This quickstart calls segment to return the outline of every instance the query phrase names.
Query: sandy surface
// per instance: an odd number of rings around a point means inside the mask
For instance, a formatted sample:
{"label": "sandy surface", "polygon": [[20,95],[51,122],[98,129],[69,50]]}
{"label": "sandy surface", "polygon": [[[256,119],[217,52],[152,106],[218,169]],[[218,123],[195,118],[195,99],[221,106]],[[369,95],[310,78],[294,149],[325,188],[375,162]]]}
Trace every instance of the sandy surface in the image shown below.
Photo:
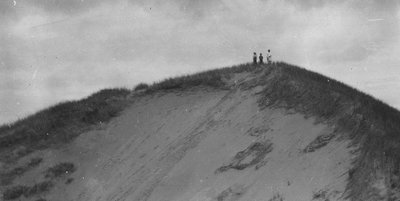
{"label": "sandy surface", "polygon": [[[302,115],[280,109],[258,109],[256,92],[261,89],[256,87],[252,90],[242,91],[237,88],[229,91],[207,91],[199,88],[190,92],[160,94],[140,98],[120,116],[101,129],[88,132],[82,135],[71,144],[56,150],[49,150],[36,153],[45,157],[44,166],[64,161],[73,161],[79,169],[71,176],[75,179],[69,186],[59,185],[46,196],[46,200],[103,201],[201,201],[216,200],[221,201],[230,200],[257,201],[280,200],[291,201],[330,200],[345,200],[344,192],[352,157],[347,141],[335,137],[326,145],[312,152],[304,152],[305,148],[319,136],[333,134],[333,129],[326,125],[317,122],[312,118],[307,119]],[[258,153],[254,151],[238,160],[236,158],[254,143],[268,144],[273,148],[254,163]],[[235,164],[252,164],[240,170],[232,168],[219,172],[218,168]],[[26,182],[36,180],[28,176],[38,174],[33,171],[18,182]],[[245,74],[234,78],[238,82],[246,80]]]}

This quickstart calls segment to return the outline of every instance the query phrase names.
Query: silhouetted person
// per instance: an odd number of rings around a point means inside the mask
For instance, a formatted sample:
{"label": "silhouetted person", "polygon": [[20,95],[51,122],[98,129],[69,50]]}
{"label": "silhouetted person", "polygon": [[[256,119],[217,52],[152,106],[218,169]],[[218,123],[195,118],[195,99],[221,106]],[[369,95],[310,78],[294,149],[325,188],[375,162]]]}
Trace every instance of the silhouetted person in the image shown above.
{"label": "silhouetted person", "polygon": [[253,64],[257,64],[257,56],[256,52],[254,52],[253,57]]}
{"label": "silhouetted person", "polygon": [[262,64],[263,64],[263,57],[261,52],[259,58],[259,63]]}
{"label": "silhouetted person", "polygon": [[270,50],[271,49],[268,49],[267,58],[267,63],[270,64],[272,63],[272,56]]}

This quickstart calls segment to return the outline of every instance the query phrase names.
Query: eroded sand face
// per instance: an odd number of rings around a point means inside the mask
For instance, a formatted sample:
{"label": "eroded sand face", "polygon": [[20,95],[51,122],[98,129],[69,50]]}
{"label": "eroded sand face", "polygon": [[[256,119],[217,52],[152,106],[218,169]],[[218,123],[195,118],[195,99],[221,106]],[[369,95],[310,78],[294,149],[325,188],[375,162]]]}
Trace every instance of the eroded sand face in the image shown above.
{"label": "eroded sand face", "polygon": [[[93,131],[82,136],[64,151],[76,156],[80,169],[75,176],[75,185],[63,193],[68,198],[78,200],[142,200],[161,201],[174,200],[178,201],[217,200],[267,200],[281,197],[285,200],[321,200],[326,197],[332,200],[342,200],[351,159],[347,146],[347,142],[334,139],[325,146],[313,152],[305,153],[304,148],[318,136],[334,132],[327,125],[316,124],[313,118],[306,119],[300,114],[289,114],[281,110],[259,110],[255,96],[250,92],[203,92],[181,95],[169,94],[156,98],[145,98],[136,103],[120,117],[111,123],[107,130]],[[257,153],[251,153],[241,161],[250,165],[240,170],[232,169],[217,173],[217,169],[230,163],[237,154],[257,142],[267,142],[271,143],[272,150],[254,165],[250,163]],[[55,196],[53,200],[65,200]]]}
{"label": "eroded sand face", "polygon": [[[67,188],[58,188],[47,196],[48,200],[84,200],[185,201],[228,201],[241,200],[246,201],[283,200],[287,201],[334,200],[345,200],[344,192],[352,158],[347,141],[333,137],[323,146],[310,152],[304,150],[317,136],[333,134],[333,129],[326,125],[317,122],[312,118],[307,119],[302,115],[279,109],[259,109],[255,93],[260,89],[246,90],[235,89],[230,91],[207,91],[200,89],[180,94],[172,93],[139,98],[123,115],[115,119],[102,130],[95,130],[82,135],[69,146],[47,154],[55,161],[59,158],[68,158],[78,165],[78,170],[73,176],[75,181]],[[229,167],[222,171],[218,171],[222,167]]]}

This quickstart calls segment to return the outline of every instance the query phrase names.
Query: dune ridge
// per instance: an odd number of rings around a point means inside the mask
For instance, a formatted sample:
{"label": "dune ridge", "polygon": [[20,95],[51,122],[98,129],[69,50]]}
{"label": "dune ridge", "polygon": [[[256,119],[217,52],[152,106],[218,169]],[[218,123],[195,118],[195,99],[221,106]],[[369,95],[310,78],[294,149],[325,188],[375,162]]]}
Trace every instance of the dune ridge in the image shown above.
{"label": "dune ridge", "polygon": [[399,151],[400,112],[380,101],[328,77],[282,62],[277,62],[270,65],[257,65],[245,64],[168,79],[150,85],[142,84],[134,90],[122,89],[109,89],[101,91],[83,100],[59,104],[10,125],[0,127],[1,192],[4,200],[147,200],[151,201],[180,200],[216,200],[220,201],[241,200],[400,200],[399,189]]}

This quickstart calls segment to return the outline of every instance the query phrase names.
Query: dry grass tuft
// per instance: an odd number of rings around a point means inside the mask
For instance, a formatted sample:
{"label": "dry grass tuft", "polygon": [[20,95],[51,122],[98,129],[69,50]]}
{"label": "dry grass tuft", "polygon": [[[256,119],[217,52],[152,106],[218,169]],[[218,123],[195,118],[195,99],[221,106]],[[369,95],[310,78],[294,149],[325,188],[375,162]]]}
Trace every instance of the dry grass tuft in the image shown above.
{"label": "dry grass tuft", "polygon": [[30,159],[30,162],[22,166],[16,167],[10,171],[8,171],[0,173],[0,185],[2,185],[2,186],[11,184],[14,179],[19,176],[23,175],[24,173],[37,166],[41,163],[43,159],[41,158],[36,158],[38,157]]}
{"label": "dry grass tuft", "polygon": [[11,200],[19,198],[22,196],[28,198],[32,196],[40,194],[48,191],[53,187],[53,183],[50,181],[45,181],[38,183],[30,187],[22,185],[20,185],[14,186],[5,190],[3,194],[3,199],[6,200]]}
{"label": "dry grass tuft", "polygon": [[71,174],[76,171],[76,168],[74,164],[72,163],[67,162],[63,162],[56,165],[47,169],[45,173],[45,178],[50,178],[52,179],[65,176]]}

